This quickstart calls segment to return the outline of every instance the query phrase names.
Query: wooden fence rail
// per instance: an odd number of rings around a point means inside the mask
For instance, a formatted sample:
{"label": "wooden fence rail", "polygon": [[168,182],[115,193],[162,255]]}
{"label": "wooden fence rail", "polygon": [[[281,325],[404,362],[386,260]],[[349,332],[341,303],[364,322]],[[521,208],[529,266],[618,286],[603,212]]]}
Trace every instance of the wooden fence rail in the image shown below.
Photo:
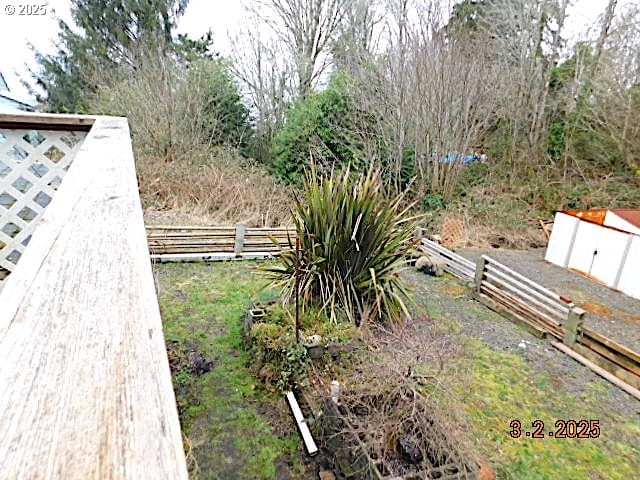
{"label": "wooden fence rail", "polygon": [[240,224],[233,227],[208,227],[186,226],[177,227],[161,226],[147,226],[147,239],[151,258],[161,262],[172,261],[204,261],[267,258],[278,255],[280,251],[278,244],[284,247],[295,244],[296,231],[293,227],[271,228],[249,228]]}
{"label": "wooden fence rail", "polygon": [[565,300],[559,295],[517,273],[499,262],[487,256],[483,255],[476,264],[475,279],[475,294],[479,300],[493,308],[503,310],[515,320],[522,323],[535,334],[541,337],[550,334],[560,339],[564,339],[564,326],[568,323],[570,315],[583,316],[584,312],[576,307],[572,302]]}
{"label": "wooden fence rail", "polygon": [[421,248],[424,253],[439,257],[445,264],[445,270],[464,281],[474,279],[474,297],[497,312],[521,325],[540,338],[550,336],[554,338],[551,344],[580,361],[625,390],[632,395],[640,399],[640,354],[584,326],[585,311],[568,299],[533,281],[488,256],[484,255],[475,264],[434,242],[423,238]]}
{"label": "wooden fence rail", "polygon": [[419,250],[428,255],[437,257],[444,262],[444,270],[461,279],[471,281],[474,279],[475,266],[473,262],[449,250],[437,243],[423,237]]}

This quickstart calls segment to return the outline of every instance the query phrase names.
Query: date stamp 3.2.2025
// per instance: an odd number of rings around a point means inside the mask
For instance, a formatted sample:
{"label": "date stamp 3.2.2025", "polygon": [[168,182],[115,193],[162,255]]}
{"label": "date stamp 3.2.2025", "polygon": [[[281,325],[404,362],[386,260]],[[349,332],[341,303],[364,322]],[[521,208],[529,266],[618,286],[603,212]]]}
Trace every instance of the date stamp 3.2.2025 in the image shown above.
{"label": "date stamp 3.2.2025", "polygon": [[536,419],[531,422],[530,427],[524,424],[519,420],[515,419],[510,421],[508,433],[510,437],[515,439],[524,438],[540,439],[547,438],[565,438],[592,439],[600,437],[600,425],[599,420],[595,419],[565,420],[560,419],[555,421],[553,429],[545,430],[544,420]]}

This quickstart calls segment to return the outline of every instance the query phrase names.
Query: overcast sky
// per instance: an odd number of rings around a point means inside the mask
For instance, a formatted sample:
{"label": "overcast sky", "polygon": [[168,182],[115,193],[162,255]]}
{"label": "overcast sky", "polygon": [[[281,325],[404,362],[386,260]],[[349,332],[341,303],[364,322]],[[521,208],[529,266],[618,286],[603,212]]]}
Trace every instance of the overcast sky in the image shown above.
{"label": "overcast sky", "polygon": [[[19,15],[17,10],[13,15],[9,15],[12,7],[18,9],[20,4],[26,4],[21,0],[0,0],[0,69],[15,94],[27,95],[17,79],[18,75],[27,77],[25,63],[34,68],[35,64],[32,54],[28,47],[29,43],[33,44],[38,50],[49,53],[53,51],[53,40],[57,37],[58,27],[54,13],[69,21],[69,0],[54,0],[33,2],[33,4],[47,4],[46,13],[42,15]],[[214,32],[214,49],[227,55],[232,47],[228,39],[228,33],[234,34],[242,23],[244,11],[240,0],[191,0],[185,14],[181,19],[178,28],[178,32],[188,34],[192,37],[198,37],[210,29]],[[582,32],[588,31],[587,27],[593,24],[597,18],[604,10],[607,0],[574,0],[568,13],[566,37],[574,39]],[[618,2],[620,8],[637,0],[622,0]]]}

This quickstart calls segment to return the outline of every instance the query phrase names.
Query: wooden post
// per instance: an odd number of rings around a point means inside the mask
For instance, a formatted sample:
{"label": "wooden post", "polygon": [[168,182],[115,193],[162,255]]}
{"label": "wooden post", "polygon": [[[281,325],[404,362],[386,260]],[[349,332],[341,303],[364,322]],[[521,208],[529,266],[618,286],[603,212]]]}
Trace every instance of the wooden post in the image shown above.
{"label": "wooden post", "polygon": [[246,226],[242,224],[236,224],[235,238],[234,253],[236,257],[240,257],[242,255],[244,244],[244,239],[246,230]]}
{"label": "wooden post", "polygon": [[584,317],[585,311],[578,307],[572,306],[568,313],[567,322],[565,326],[565,331],[563,341],[565,345],[571,346],[576,344],[578,335],[578,331],[584,321]]}
{"label": "wooden post", "polygon": [[475,280],[475,285],[476,293],[479,294],[481,293],[481,283],[484,276],[484,272],[487,260],[484,256],[481,256],[476,263]]}

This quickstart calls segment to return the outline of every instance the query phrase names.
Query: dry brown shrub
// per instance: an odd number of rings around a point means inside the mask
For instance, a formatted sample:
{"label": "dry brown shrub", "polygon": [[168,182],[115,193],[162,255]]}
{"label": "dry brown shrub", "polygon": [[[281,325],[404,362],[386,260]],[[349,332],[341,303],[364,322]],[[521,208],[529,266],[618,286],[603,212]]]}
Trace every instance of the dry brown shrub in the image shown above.
{"label": "dry brown shrub", "polygon": [[532,222],[523,222],[520,228],[513,228],[502,226],[495,226],[489,225],[480,219],[476,218],[471,221],[467,224],[467,234],[466,247],[474,247],[486,249],[491,248],[504,248],[520,250],[526,250],[534,248],[540,248],[546,246],[547,241],[541,228]]}
{"label": "dry brown shrub", "polygon": [[[464,433],[465,422],[451,406],[447,377],[452,374],[452,363],[448,360],[460,354],[459,346],[429,319],[419,318],[401,325],[388,326],[370,325],[371,330],[363,332],[364,340],[369,347],[370,355],[366,362],[359,363],[354,371],[341,379],[342,387],[339,399],[340,420],[336,420],[329,406],[324,434],[329,451],[335,450],[336,459],[341,457],[344,449],[351,451],[354,459],[371,458],[381,474],[406,478],[421,478],[420,470],[435,474],[447,472],[442,478],[476,478],[480,463],[471,440]],[[315,394],[326,398],[328,385],[323,385]],[[358,470],[365,468],[363,462],[359,461],[353,465]],[[314,384],[321,384],[316,377]]]}
{"label": "dry brown shrub", "polygon": [[[504,212],[503,216],[481,214],[465,209],[454,207],[433,216],[427,231],[432,232],[439,232],[443,245],[453,249],[470,247],[483,249],[498,248],[520,249],[524,250],[545,247],[547,240],[539,223],[540,217],[534,214],[527,217],[527,212]],[[444,233],[452,229],[450,218],[459,219],[463,227],[456,236],[449,234],[445,243]]]}
{"label": "dry brown shrub", "polygon": [[139,154],[137,156],[137,170],[146,223],[153,224],[233,225],[239,223],[254,227],[290,225],[290,206],[292,202],[292,190],[280,184],[259,166],[240,158],[233,150],[220,149],[209,155],[207,162],[185,161],[164,162]]}

